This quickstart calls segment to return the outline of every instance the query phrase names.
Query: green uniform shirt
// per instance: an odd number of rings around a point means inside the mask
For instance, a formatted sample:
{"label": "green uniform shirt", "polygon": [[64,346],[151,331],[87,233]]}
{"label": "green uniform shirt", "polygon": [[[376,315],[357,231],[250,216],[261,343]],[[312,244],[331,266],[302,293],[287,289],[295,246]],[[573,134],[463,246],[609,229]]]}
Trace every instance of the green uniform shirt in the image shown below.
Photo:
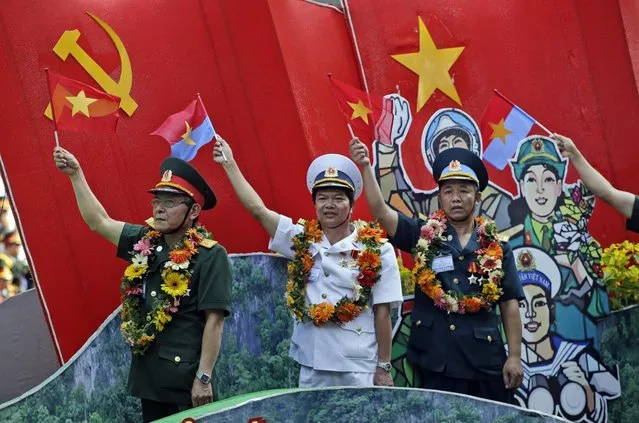
{"label": "green uniform shirt", "polygon": [[[180,299],[177,313],[172,314],[172,319],[165,327],[163,331],[156,334],[156,338],[144,355],[133,354],[128,383],[130,393],[135,397],[176,404],[191,404],[191,389],[198,366],[205,323],[205,310],[223,310],[226,317],[231,311],[231,285],[232,281],[231,268],[225,249],[217,243],[213,248],[198,247],[189,287],[190,291]],[[168,258],[170,248],[161,237],[154,252],[155,258],[150,264],[145,281],[145,293],[142,308],[144,315],[151,310],[154,292],[159,293],[162,282],[161,273]],[[132,248],[150,228],[144,226],[125,224],[119,240],[117,256],[130,261]]]}

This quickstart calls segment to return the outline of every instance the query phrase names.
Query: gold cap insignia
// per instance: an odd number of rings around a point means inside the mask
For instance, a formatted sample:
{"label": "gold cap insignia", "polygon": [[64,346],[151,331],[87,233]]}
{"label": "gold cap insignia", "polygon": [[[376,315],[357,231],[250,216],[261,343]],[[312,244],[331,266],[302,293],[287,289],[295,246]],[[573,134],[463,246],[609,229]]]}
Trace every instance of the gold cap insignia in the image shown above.
{"label": "gold cap insignia", "polygon": [[540,153],[544,151],[544,149],[543,142],[540,140],[538,139],[533,141],[533,150],[538,153]]}
{"label": "gold cap insignia", "polygon": [[164,182],[170,182],[172,177],[172,172],[171,170],[167,170],[163,173],[161,181]]}
{"label": "gold cap insignia", "polygon": [[338,173],[337,169],[333,167],[328,167],[330,168],[326,169],[324,176],[327,177],[331,178],[338,177]]}
{"label": "gold cap insignia", "polygon": [[457,171],[461,170],[461,165],[459,161],[457,160],[452,160],[449,165],[449,170],[452,171]]}

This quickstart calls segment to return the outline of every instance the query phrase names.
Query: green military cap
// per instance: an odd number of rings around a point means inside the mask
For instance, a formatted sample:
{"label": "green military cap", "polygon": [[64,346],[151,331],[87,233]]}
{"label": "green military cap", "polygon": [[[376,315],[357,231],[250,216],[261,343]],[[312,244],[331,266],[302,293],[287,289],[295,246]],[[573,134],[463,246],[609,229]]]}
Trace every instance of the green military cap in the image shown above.
{"label": "green military cap", "polygon": [[160,173],[162,176],[161,181],[148,191],[155,194],[161,193],[184,194],[190,197],[196,202],[201,205],[203,210],[212,209],[216,204],[216,197],[213,191],[205,180],[195,168],[187,162],[181,159],[173,157],[169,157],[162,162]]}
{"label": "green military cap", "polygon": [[559,179],[563,178],[566,168],[566,159],[562,158],[553,140],[547,137],[539,136],[532,136],[522,140],[519,146],[517,154],[515,159],[511,159],[511,163],[516,179],[520,181],[523,170],[530,166],[542,164],[553,167],[557,172]]}

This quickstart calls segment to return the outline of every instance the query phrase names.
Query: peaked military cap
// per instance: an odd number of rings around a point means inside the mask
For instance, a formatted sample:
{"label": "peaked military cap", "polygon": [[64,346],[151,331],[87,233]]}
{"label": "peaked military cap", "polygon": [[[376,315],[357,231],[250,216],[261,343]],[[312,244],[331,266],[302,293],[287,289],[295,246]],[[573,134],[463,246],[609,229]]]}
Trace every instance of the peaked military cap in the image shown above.
{"label": "peaked military cap", "polygon": [[559,179],[563,178],[566,168],[566,159],[562,158],[553,140],[549,138],[541,136],[533,136],[523,139],[519,146],[516,158],[510,159],[516,179],[520,181],[523,171],[529,166],[542,164],[554,168],[557,172]]}
{"label": "peaked military cap", "polygon": [[334,187],[345,188],[353,192],[354,198],[358,198],[362,191],[363,184],[361,174],[355,163],[345,156],[337,154],[325,154],[315,159],[309,167],[307,174],[307,186],[310,192],[317,188]]}
{"label": "peaked military cap", "polygon": [[435,181],[439,184],[446,180],[470,180],[475,182],[479,186],[479,191],[483,191],[486,187],[488,183],[488,174],[485,166],[480,157],[469,150],[462,148],[450,148],[441,152],[436,158],[433,164],[433,174]]}
{"label": "peaked military cap", "polygon": [[213,191],[205,180],[195,168],[187,162],[181,159],[173,157],[169,157],[162,162],[160,171],[161,179],[149,192],[154,194],[165,193],[186,195],[190,197],[196,202],[201,205],[203,210],[212,209],[216,204],[217,200]]}

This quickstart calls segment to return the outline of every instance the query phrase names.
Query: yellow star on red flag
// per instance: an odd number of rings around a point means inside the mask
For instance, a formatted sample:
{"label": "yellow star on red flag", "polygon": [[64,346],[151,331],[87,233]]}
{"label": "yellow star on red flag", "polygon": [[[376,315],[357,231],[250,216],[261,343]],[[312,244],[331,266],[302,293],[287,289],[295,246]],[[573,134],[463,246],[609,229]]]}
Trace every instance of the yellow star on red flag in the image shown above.
{"label": "yellow star on red flag", "polygon": [[357,103],[347,102],[349,106],[354,110],[351,116],[351,120],[354,120],[358,118],[362,119],[367,125],[369,123],[368,118],[368,114],[371,113],[371,110],[365,106],[361,98]]}
{"label": "yellow star on red flag", "polygon": [[391,55],[392,58],[397,61],[410,70],[418,75],[418,86],[417,111],[418,113],[436,89],[440,90],[450,98],[460,105],[462,105],[462,103],[456,89],[452,78],[448,72],[459,57],[464,49],[464,47],[458,47],[438,49],[433,40],[421,17],[418,17],[419,35],[419,50],[411,53]]}
{"label": "yellow star on red flag", "polygon": [[66,99],[72,106],[72,116],[74,116],[79,112],[83,114],[87,117],[90,117],[88,106],[93,103],[97,101],[97,99],[91,98],[86,97],[84,90],[80,90],[80,92],[75,96],[67,96]]}

